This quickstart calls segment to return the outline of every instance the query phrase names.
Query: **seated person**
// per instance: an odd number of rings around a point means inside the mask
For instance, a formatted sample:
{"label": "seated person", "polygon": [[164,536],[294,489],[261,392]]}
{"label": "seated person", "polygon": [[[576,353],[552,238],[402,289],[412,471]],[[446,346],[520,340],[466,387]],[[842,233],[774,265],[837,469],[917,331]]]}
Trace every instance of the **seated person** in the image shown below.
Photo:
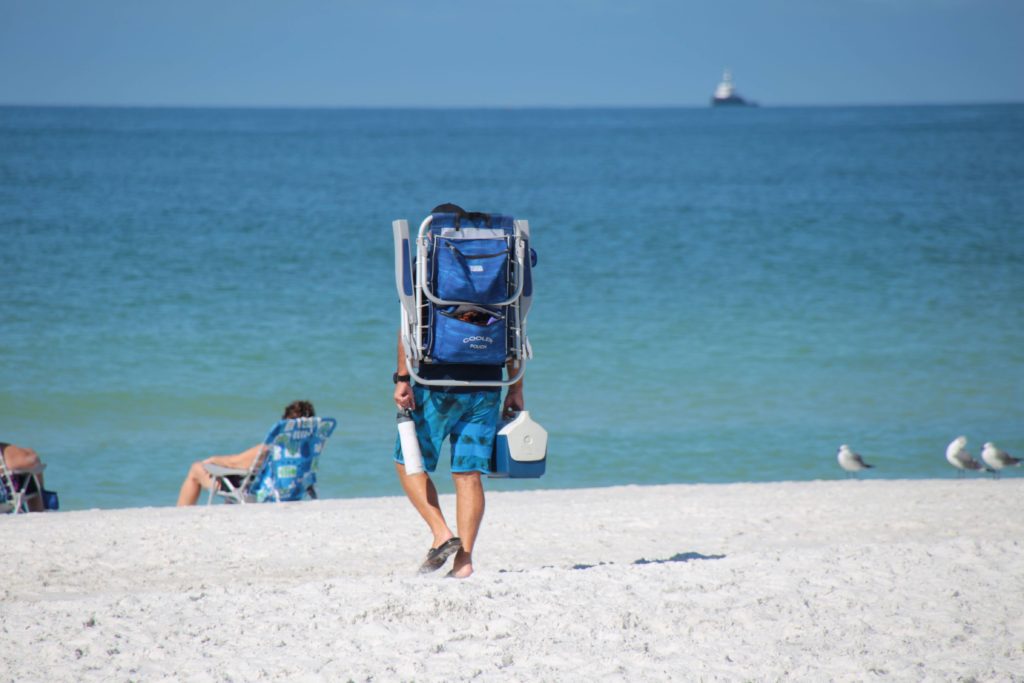
{"label": "seated person", "polygon": [[[264,444],[259,444],[237,454],[213,456],[193,463],[181,487],[177,504],[179,506],[194,505],[197,501],[202,489],[209,489],[212,484],[212,479],[205,469],[204,464],[213,464],[231,468],[248,469],[257,458],[261,456],[265,448]],[[283,419],[314,417],[315,413],[313,405],[306,401],[295,401],[286,407],[283,414]]]}
{"label": "seated person", "polygon": [[[22,447],[0,441],[0,455],[4,460],[8,469],[12,471],[22,469],[31,469],[41,464],[39,456],[33,449]],[[41,496],[35,496],[27,501],[28,510],[37,512],[44,510],[44,503]],[[40,472],[37,476],[41,488],[43,484],[43,476]],[[30,493],[35,490],[35,484],[30,484],[29,489]],[[16,480],[22,475],[12,475]]]}

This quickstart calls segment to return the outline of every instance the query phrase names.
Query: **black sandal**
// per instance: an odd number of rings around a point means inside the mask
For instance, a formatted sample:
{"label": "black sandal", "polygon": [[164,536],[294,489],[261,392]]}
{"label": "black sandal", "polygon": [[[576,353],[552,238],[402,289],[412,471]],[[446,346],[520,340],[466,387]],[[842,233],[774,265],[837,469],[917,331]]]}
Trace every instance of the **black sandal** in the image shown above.
{"label": "black sandal", "polygon": [[431,548],[428,552],[426,558],[419,568],[419,573],[422,574],[433,572],[441,568],[449,557],[457,552],[461,547],[461,540],[457,537],[453,537],[436,548]]}

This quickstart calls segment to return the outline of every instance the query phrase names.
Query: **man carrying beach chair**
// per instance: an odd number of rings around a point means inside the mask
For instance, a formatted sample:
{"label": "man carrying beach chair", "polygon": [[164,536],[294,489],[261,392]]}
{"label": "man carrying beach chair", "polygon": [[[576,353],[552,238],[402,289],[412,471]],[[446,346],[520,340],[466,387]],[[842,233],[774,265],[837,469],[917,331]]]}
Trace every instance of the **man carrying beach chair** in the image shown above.
{"label": "man carrying beach chair", "polygon": [[[393,458],[403,490],[432,532],[433,542],[420,568],[421,574],[438,570],[454,555],[453,569],[446,576],[467,579],[473,572],[473,550],[484,512],[485,502],[481,475],[489,473],[499,413],[510,416],[524,409],[523,378],[530,351],[525,332],[525,318],[532,298],[531,259],[528,223],[497,214],[470,213],[453,204],[442,204],[424,220],[417,235],[410,235],[407,221],[395,221],[396,280],[402,305],[402,322],[398,337],[394,400],[408,431],[397,439]],[[435,470],[444,439],[451,441],[451,472],[455,488],[457,535],[450,529],[441,510],[436,489],[428,474]],[[502,386],[508,389],[500,412]]]}

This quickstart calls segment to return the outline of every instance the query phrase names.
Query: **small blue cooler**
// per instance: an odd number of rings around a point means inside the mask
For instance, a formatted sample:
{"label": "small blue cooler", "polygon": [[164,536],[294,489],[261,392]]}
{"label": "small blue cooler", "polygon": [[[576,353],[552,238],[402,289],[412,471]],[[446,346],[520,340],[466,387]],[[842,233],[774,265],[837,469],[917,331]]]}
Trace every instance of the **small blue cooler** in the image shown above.
{"label": "small blue cooler", "polygon": [[544,474],[546,465],[547,441],[547,432],[538,424],[530,419],[528,411],[521,411],[515,418],[507,422],[500,423],[496,436],[492,457],[490,478],[538,478]]}

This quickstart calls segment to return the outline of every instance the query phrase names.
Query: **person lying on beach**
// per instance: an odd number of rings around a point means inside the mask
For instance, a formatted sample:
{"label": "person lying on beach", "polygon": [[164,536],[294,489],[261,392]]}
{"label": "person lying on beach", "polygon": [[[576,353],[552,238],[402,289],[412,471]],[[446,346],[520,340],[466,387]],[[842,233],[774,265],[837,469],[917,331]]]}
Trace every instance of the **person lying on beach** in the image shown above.
{"label": "person lying on beach", "polygon": [[[0,454],[9,470],[30,470],[42,464],[38,454],[32,449],[0,441]],[[38,512],[44,510],[44,503],[41,496],[35,496],[27,500],[29,511]],[[43,487],[43,476],[41,472],[37,476],[40,487]],[[30,491],[34,489],[34,485],[30,485]],[[23,475],[13,475],[17,477]]]}
{"label": "person lying on beach", "polygon": [[[197,501],[202,490],[208,490],[212,484],[212,479],[204,467],[205,463],[240,469],[248,469],[259,456],[263,455],[265,444],[258,444],[237,454],[213,456],[193,462],[181,487],[176,506],[183,506],[194,505]],[[285,408],[282,419],[290,419],[316,416],[313,405],[307,401],[294,401]]]}

